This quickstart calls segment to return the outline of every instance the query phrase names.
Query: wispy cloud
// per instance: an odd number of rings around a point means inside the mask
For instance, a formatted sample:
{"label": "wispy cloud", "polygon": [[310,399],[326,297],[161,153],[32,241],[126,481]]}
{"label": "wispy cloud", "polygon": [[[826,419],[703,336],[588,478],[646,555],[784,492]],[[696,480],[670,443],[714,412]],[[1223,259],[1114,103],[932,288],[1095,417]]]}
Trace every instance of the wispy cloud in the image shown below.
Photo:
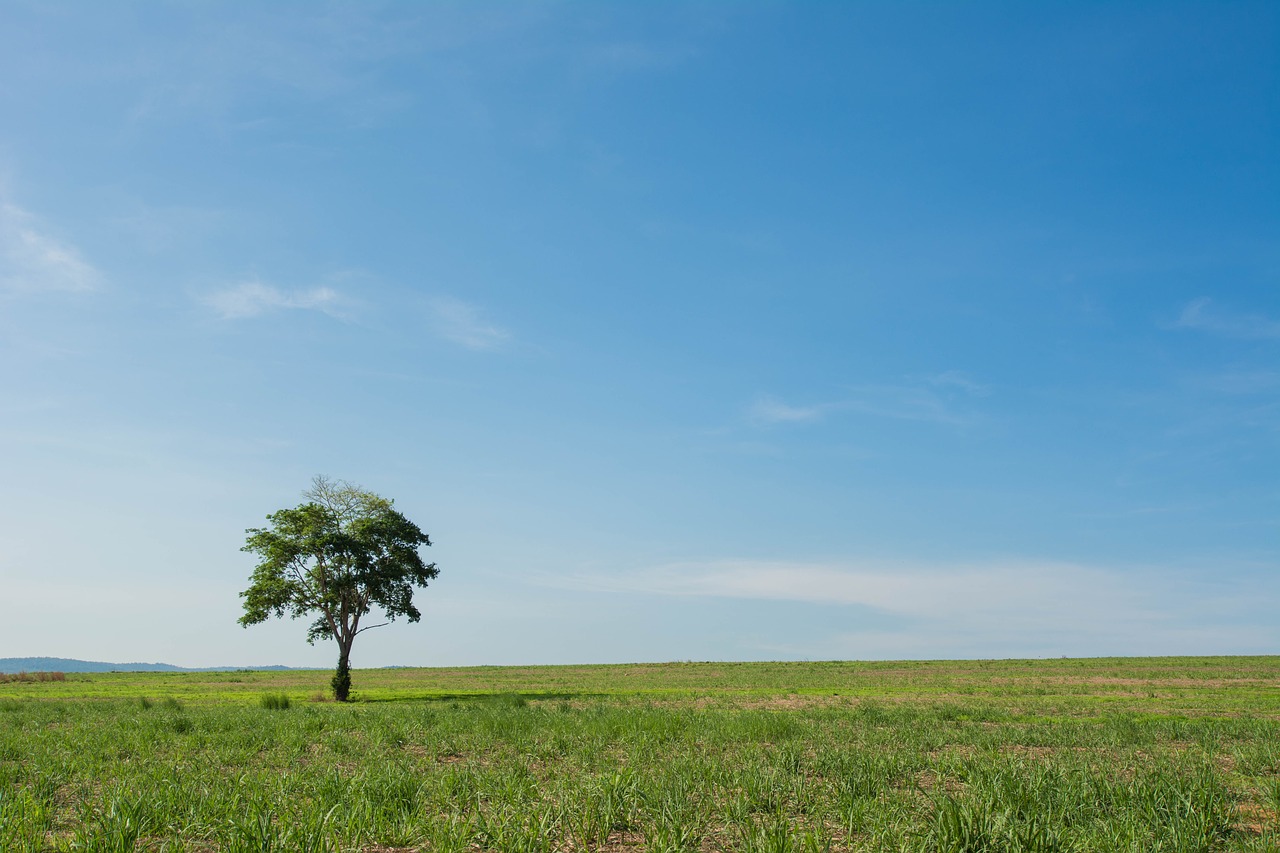
{"label": "wispy cloud", "polygon": [[1270,370],[1234,371],[1215,374],[1204,374],[1193,377],[1193,383],[1197,387],[1224,395],[1243,396],[1267,394],[1280,389],[1280,371]]}
{"label": "wispy cloud", "polygon": [[230,320],[250,318],[281,310],[316,310],[337,317],[341,316],[342,297],[336,290],[323,286],[310,289],[286,291],[256,280],[250,280],[204,295],[200,300],[222,318]]}
{"label": "wispy cloud", "polygon": [[94,290],[100,283],[101,276],[97,269],[83,259],[75,247],[56,238],[43,228],[32,214],[12,204],[0,202],[0,292],[17,293],[79,292]]}
{"label": "wispy cloud", "polygon": [[764,425],[815,422],[834,412],[853,412],[894,419],[960,425],[972,423],[976,416],[965,410],[964,399],[989,395],[989,387],[958,371],[949,371],[907,384],[871,384],[848,387],[844,396],[837,399],[803,405],[792,405],[770,395],[761,395],[749,408],[748,417],[752,422]]}
{"label": "wispy cloud", "polygon": [[971,395],[978,396],[988,396],[991,392],[989,386],[977,381],[968,374],[957,370],[948,370],[928,378],[928,382],[935,387],[957,389]]}
{"label": "wispy cloud", "polygon": [[846,410],[895,419],[953,425],[969,424],[974,417],[959,410],[941,394],[929,388],[899,385],[865,385],[850,388],[851,396],[838,405]]}
{"label": "wispy cloud", "polygon": [[1280,338],[1280,322],[1264,315],[1237,313],[1215,307],[1211,299],[1206,296],[1189,302],[1183,309],[1177,321],[1173,324],[1175,328],[1195,329],[1242,339],[1265,339]]}
{"label": "wispy cloud", "polygon": [[[1036,651],[1121,653],[1137,649],[1151,654],[1187,648],[1236,649],[1276,639],[1257,602],[1274,601],[1280,590],[1279,581],[1237,587],[1204,581],[1172,570],[1097,566],[1039,560],[1009,560],[991,563],[781,562],[728,559],[663,565],[622,576],[558,578],[546,582],[602,592],[688,597],[706,597],[853,606],[879,613],[875,629],[829,638],[852,656],[947,656],[981,654],[988,649],[1002,649],[1004,655]],[[885,617],[900,627],[885,629]]]}
{"label": "wispy cloud", "polygon": [[1019,608],[1028,614],[1042,606],[1062,607],[1063,595],[1080,605],[1103,575],[1095,569],[1059,563],[1024,563],[986,566],[885,563],[827,563],[781,562],[726,559],[713,561],[669,564],[642,571],[613,583],[632,591],[685,596],[707,596],[868,606],[904,616],[937,617],[960,610],[971,612]]}
{"label": "wispy cloud", "polygon": [[437,334],[447,340],[473,350],[494,350],[506,344],[511,336],[507,330],[484,319],[479,307],[452,297],[437,297],[427,302],[431,325]]}
{"label": "wispy cloud", "polygon": [[752,421],[765,424],[810,422],[820,419],[828,405],[794,406],[785,403],[772,396],[761,396],[752,405],[749,411],[749,416]]}

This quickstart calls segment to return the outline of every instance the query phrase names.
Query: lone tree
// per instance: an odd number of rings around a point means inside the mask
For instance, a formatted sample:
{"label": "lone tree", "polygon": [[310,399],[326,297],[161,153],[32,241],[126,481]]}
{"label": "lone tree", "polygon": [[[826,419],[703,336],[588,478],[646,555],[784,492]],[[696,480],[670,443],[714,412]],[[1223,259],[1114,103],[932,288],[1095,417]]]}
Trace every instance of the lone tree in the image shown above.
{"label": "lone tree", "polygon": [[[332,685],[336,701],[347,701],[351,684],[349,661],[353,641],[361,632],[386,625],[402,615],[417,623],[422,615],[412,602],[414,587],[424,587],[439,574],[435,564],[424,563],[417,549],[431,544],[427,535],[395,509],[392,501],[343,481],[334,481],[320,476],[303,495],[308,501],[293,509],[282,509],[268,516],[270,527],[249,529],[244,550],[262,558],[252,574],[250,587],[241,594],[245,611],[238,621],[245,627],[265,621],[270,617],[316,615],[306,637],[310,644],[319,639],[336,639],[340,651]],[[384,622],[361,626],[361,621],[375,605],[385,613]]]}

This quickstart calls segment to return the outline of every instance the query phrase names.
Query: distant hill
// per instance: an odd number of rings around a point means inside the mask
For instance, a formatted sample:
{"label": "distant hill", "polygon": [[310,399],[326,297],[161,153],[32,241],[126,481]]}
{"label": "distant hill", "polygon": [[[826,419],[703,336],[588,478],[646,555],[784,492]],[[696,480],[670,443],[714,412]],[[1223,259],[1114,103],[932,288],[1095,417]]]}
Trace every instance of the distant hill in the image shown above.
{"label": "distant hill", "polygon": [[53,672],[76,673],[99,672],[197,672],[230,671],[241,669],[268,671],[290,670],[294,668],[281,665],[241,667],[225,666],[186,668],[164,663],[120,663],[100,662],[50,657],[29,657],[25,658],[0,658],[0,674],[10,674],[22,672]]}

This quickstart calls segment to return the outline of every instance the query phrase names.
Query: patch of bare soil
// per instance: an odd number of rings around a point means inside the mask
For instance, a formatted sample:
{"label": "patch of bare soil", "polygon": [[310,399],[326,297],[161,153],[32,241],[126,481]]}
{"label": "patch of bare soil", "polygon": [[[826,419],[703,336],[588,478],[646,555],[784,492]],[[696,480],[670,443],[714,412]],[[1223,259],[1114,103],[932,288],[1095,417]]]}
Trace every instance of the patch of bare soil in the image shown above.
{"label": "patch of bare soil", "polygon": [[969,758],[977,753],[977,747],[970,744],[956,744],[940,749],[928,750],[924,755],[931,761],[937,761],[942,759],[959,758]]}
{"label": "patch of bare soil", "polygon": [[645,844],[645,838],[642,832],[614,832],[609,835],[605,843],[596,848],[596,853],[614,853],[618,851],[632,851],[638,848],[643,848]]}
{"label": "patch of bare soil", "polygon": [[915,775],[914,780],[917,786],[924,791],[934,791],[940,789],[949,795],[964,790],[964,784],[956,779],[925,770]]}
{"label": "patch of bare soil", "polygon": [[1237,830],[1246,833],[1256,835],[1262,835],[1269,826],[1275,826],[1280,819],[1276,811],[1253,803],[1245,803],[1238,806],[1236,812],[1237,820],[1234,825]]}

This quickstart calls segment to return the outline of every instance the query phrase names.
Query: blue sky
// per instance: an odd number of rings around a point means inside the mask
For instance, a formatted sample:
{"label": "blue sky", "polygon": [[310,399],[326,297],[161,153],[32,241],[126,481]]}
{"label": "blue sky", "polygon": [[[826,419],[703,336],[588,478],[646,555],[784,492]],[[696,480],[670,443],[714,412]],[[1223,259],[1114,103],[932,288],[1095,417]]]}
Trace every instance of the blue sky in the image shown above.
{"label": "blue sky", "polygon": [[432,535],[441,578],[419,596],[425,620],[362,635],[355,666],[709,659],[927,658],[1278,652],[1280,641],[1280,8],[1273,3],[97,4],[6,2],[0,5],[0,572],[6,595],[0,654],[217,664],[331,665],[334,649],[304,644],[305,622],[238,627],[239,597],[254,563],[238,546],[270,511],[295,504],[314,474],[348,479],[387,496]]}

